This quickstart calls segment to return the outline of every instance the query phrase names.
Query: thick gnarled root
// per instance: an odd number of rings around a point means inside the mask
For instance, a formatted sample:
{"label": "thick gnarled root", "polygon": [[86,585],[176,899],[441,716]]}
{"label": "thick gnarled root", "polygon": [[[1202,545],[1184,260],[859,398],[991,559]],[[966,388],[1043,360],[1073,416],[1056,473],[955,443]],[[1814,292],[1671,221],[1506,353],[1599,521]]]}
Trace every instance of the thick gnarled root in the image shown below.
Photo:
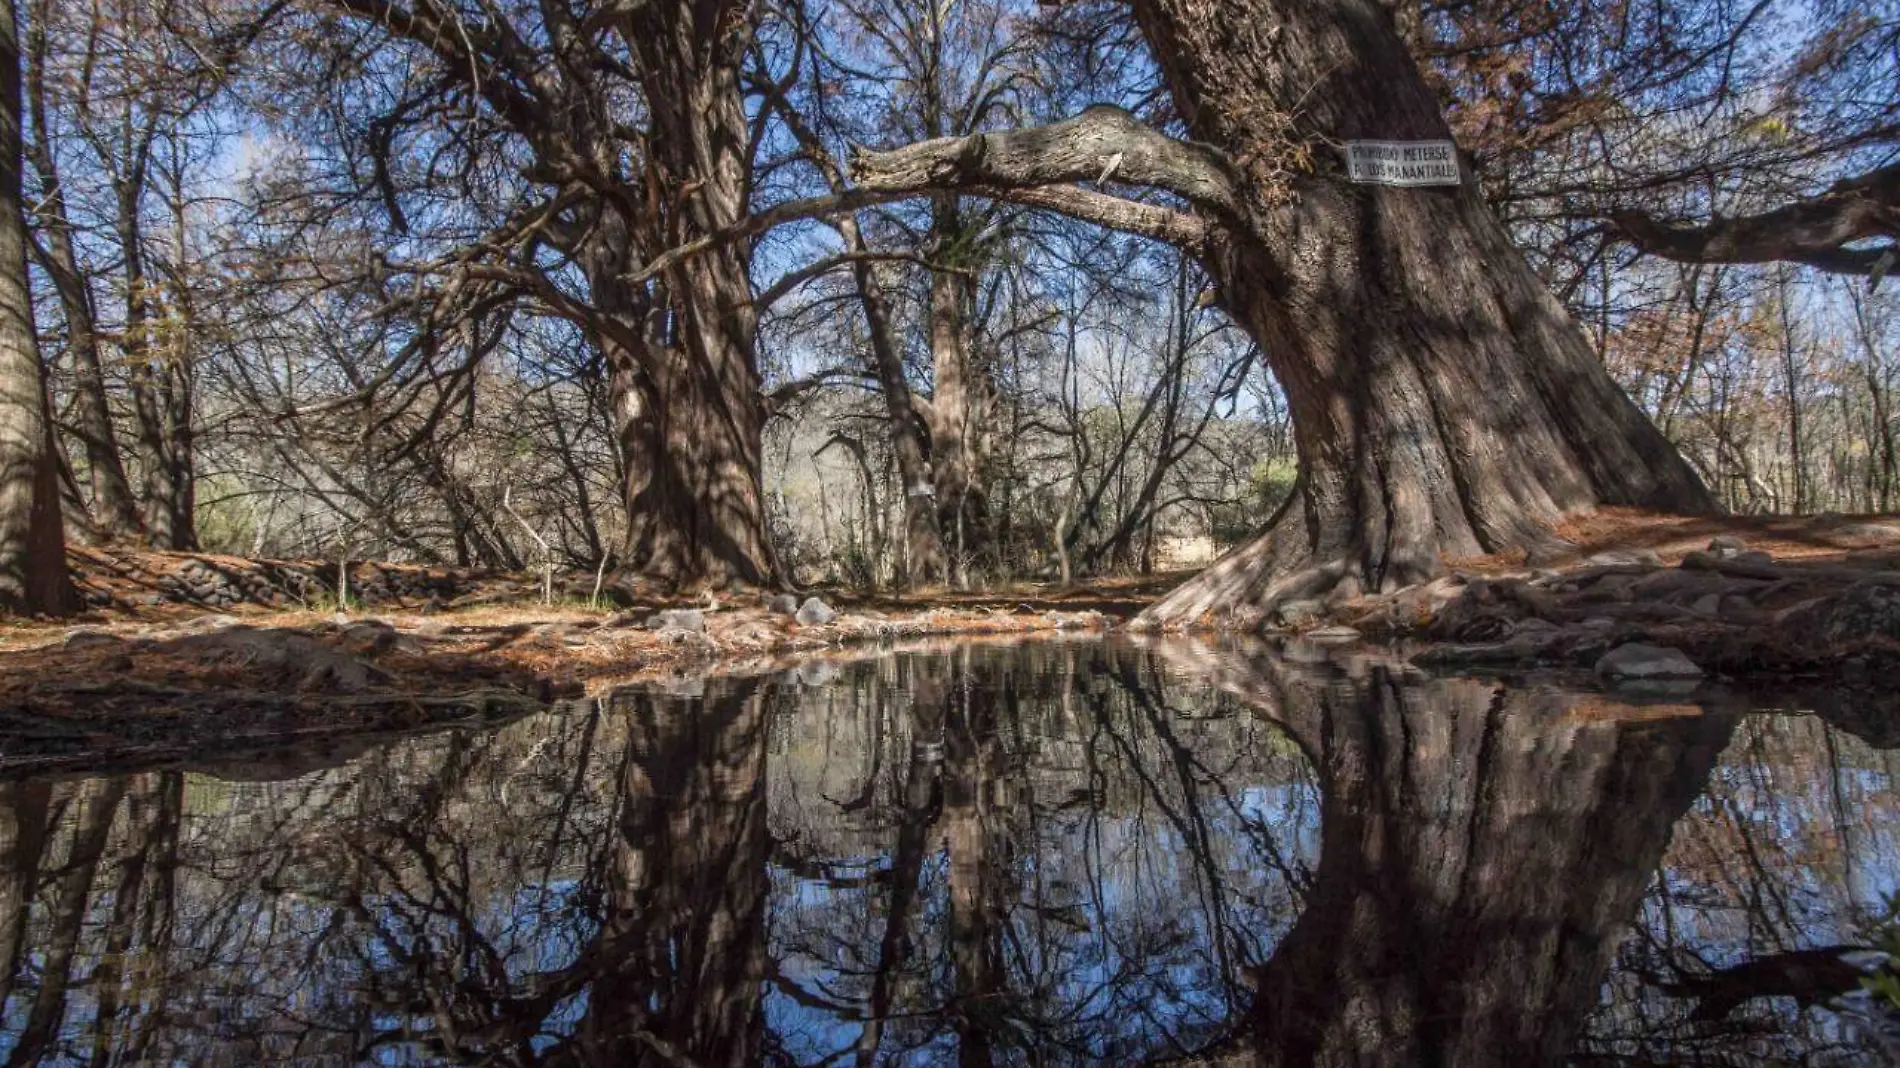
{"label": "thick gnarled root", "polygon": [[1229,554],[1143,612],[1129,626],[1138,630],[1206,630],[1255,631],[1272,624],[1295,626],[1317,622],[1333,607],[1372,592],[1387,592],[1429,580],[1444,570],[1436,554],[1410,554],[1403,564],[1385,554],[1382,566],[1374,566],[1373,546],[1360,540],[1340,552],[1325,555],[1311,550],[1297,524],[1281,521],[1251,543]]}

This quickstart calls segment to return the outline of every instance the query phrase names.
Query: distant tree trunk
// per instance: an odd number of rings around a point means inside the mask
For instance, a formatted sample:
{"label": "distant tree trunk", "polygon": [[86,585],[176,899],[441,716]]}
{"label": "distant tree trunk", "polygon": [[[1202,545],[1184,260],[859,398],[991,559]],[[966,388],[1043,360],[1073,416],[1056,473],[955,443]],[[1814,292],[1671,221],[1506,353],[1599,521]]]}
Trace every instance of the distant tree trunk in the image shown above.
{"label": "distant tree trunk", "polygon": [[[903,488],[906,539],[905,566],[907,585],[949,579],[949,566],[937,504],[937,489],[930,459],[930,440],[908,381],[885,294],[868,260],[854,263],[854,276],[866,322],[874,365],[890,420],[890,437]],[[840,230],[852,252],[863,252],[866,246],[855,218],[840,224]]]}
{"label": "distant tree trunk", "polygon": [[149,543],[159,549],[188,550],[196,548],[189,432],[189,381],[183,337],[173,337],[172,324],[161,318],[162,305],[155,299],[158,283],[147,270],[143,210],[143,201],[149,174],[149,154],[143,150],[133,153],[127,172],[115,179],[117,202],[116,224],[125,293],[125,351],[134,403],[144,525]]}
{"label": "distant tree trunk", "polygon": [[1787,409],[1787,430],[1792,478],[1792,501],[1784,510],[1797,514],[1804,514],[1811,504],[1805,468],[1801,373],[1798,364],[1798,348],[1795,338],[1795,325],[1790,306],[1790,271],[1784,268],[1776,274],[1777,303],[1777,328]]}
{"label": "distant tree trunk", "polygon": [[987,434],[985,384],[971,354],[972,280],[958,268],[967,266],[969,251],[963,246],[970,240],[955,197],[940,197],[934,206],[928,250],[952,269],[932,269],[929,281],[929,344],[932,357],[933,389],[928,408],[935,495],[940,527],[954,554],[954,580],[967,585],[970,558],[987,552],[987,493],[981,477]]}
{"label": "distant tree trunk", "polygon": [[56,453],[43,367],[38,351],[26,265],[27,239],[22,201],[21,59],[16,6],[9,0],[0,14],[0,612],[64,614],[76,609],[75,593],[66,566]]}
{"label": "distant tree trunk", "polygon": [[1258,179],[1298,147],[1314,153],[1315,176],[1294,181],[1295,198],[1278,204],[1269,181],[1248,183],[1247,232],[1217,244],[1208,260],[1222,303],[1258,339],[1290,401],[1302,468],[1294,494],[1263,535],[1179,589],[1145,614],[1149,622],[1186,623],[1216,612],[1253,620],[1287,598],[1393,589],[1437,574],[1444,560],[1545,542],[1557,520],[1605,503],[1704,513],[1714,506],[1697,476],[1598,363],[1579,329],[1530,268],[1469,179],[1458,188],[1404,189],[1347,184],[1332,144],[1352,138],[1450,140],[1442,113],[1382,4],[1369,0],[1317,4],[1250,0],[1141,0],[1135,10],[1194,136],[1225,149]]}

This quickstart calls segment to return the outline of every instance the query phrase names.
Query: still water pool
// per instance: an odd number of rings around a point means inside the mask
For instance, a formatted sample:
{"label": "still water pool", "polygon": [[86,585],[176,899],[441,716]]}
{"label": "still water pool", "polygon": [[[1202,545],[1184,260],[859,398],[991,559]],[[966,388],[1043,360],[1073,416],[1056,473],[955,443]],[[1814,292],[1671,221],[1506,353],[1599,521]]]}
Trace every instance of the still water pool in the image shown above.
{"label": "still water pool", "polygon": [[0,1062],[15,1064],[935,1065],[1228,1064],[1650,1065],[1886,1064],[1897,1047],[1875,1003],[1853,992],[1900,876],[1900,726],[1848,703],[1714,697],[1630,704],[1546,681],[1431,680],[1377,655],[1076,641],[938,648],[808,665],[786,674],[624,690],[491,729],[447,731],[279,762],[0,782]]}

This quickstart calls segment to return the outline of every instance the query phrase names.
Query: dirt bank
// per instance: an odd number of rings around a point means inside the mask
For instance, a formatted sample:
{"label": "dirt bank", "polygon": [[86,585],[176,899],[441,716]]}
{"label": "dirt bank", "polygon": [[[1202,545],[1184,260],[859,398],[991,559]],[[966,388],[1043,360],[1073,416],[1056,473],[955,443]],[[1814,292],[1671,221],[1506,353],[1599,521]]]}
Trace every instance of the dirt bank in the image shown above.
{"label": "dirt bank", "polygon": [[1002,635],[1107,629],[1114,620],[1095,610],[940,607],[903,613],[861,608],[805,611],[804,619],[755,602],[749,604],[618,613],[542,607],[485,608],[444,614],[389,613],[372,616],[289,612],[95,621],[91,626],[12,626],[0,659],[0,771],[256,747],[268,741],[384,731],[509,717],[544,706],[548,701],[623,684],[746,670],[833,650],[931,635]]}
{"label": "dirt bank", "polygon": [[[684,602],[622,589],[620,609],[541,604],[532,576],[446,573],[376,564],[353,564],[351,583],[364,582],[379,605],[340,613],[317,594],[226,598],[225,591],[271,588],[259,575],[315,574],[283,564],[190,554],[81,550],[73,561],[99,607],[77,620],[0,623],[0,774],[72,763],[264,748],[293,739],[336,738],[517,715],[553,700],[627,683],[766,669],[815,654],[933,635],[1029,635],[1058,631],[1107,631],[1131,618],[1182,576],[1107,581],[1072,590],[1027,584],[992,592],[925,591],[897,598],[821,591],[821,607],[753,592]],[[1576,549],[1553,560],[1491,558],[1453,562],[1445,578],[1389,596],[1283,607],[1278,625],[1324,638],[1410,642],[1413,662],[1436,670],[1590,665],[1615,645],[1637,641],[1683,650],[1713,674],[1873,678],[1900,670],[1900,517],[1693,519],[1613,510],[1565,531]],[[158,574],[200,601],[147,592]],[[563,576],[556,589],[591,584],[592,576]]]}

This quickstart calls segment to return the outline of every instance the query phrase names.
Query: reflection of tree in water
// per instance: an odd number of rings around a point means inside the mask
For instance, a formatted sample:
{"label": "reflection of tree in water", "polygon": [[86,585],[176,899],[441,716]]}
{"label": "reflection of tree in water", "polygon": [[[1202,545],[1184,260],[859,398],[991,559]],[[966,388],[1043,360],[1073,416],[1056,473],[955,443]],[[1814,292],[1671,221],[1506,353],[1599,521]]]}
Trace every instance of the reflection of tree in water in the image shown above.
{"label": "reflection of tree in water", "polygon": [[1869,734],[1850,718],[1846,723],[1866,741],[1810,715],[1751,716],[1742,720],[1697,802],[1677,826],[1610,977],[1612,996],[1590,1022],[1583,1047],[1597,1064],[1647,1064],[1663,1056],[1698,1064],[1863,1064],[1872,1057],[1865,1020],[1844,1020],[1827,1006],[1829,998],[1858,989],[1861,974],[1842,953],[1859,949],[1888,896],[1900,891],[1900,793],[1900,753],[1870,747],[1869,741],[1892,745],[1892,738]]}
{"label": "reflection of tree in water", "polygon": [[711,682],[697,695],[634,692],[492,732],[425,736],[281,783],[177,772],[0,784],[0,1061],[229,1064],[444,1060],[483,1064],[1122,1063],[1255,1045],[1279,1063],[1526,1063],[1558,1061],[1575,1038],[1593,1063],[1648,1063],[1685,1050],[1712,1064],[1849,1037],[1824,1013],[1734,992],[1737,968],[1843,942],[1897,875],[1891,757],[1805,718],[1655,714],[1548,691],[1421,679],[1371,659],[1295,664],[1258,655],[1061,644],[889,658],[839,666],[830,679]]}
{"label": "reflection of tree in water", "polygon": [[[774,913],[775,1021],[797,1059],[810,1062],[847,1049],[859,1064],[879,1057],[962,1063],[1096,1063],[1172,1055],[1200,1046],[1227,1024],[1246,967],[1263,959],[1300,907],[1292,865],[1317,829],[1309,774],[1283,737],[1201,686],[1163,685],[1152,661],[1125,651],[1056,646],[1004,653],[969,651],[872,667],[836,684],[825,737],[789,749],[774,768],[774,833],[786,843]],[[907,710],[873,699],[890,690],[909,695]],[[840,733],[857,761],[836,759]]]}

